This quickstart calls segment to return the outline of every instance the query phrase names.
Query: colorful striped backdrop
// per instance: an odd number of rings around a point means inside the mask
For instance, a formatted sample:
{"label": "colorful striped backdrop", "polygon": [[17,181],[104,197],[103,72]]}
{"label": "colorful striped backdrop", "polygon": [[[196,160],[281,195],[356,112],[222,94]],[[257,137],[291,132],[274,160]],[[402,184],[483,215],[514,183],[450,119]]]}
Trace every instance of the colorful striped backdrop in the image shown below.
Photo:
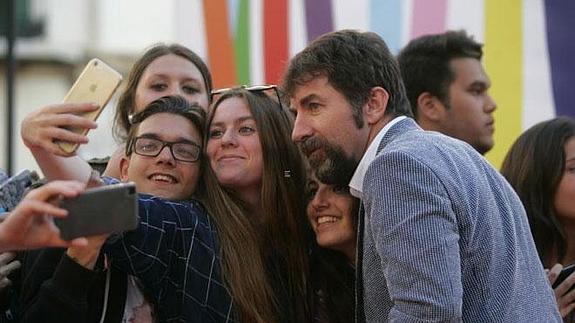
{"label": "colorful striped backdrop", "polygon": [[575,14],[575,1],[510,0],[316,0],[204,0],[196,2],[194,16],[203,18],[204,36],[186,42],[208,61],[217,87],[239,84],[277,83],[289,58],[305,47],[307,43],[323,33],[338,29],[349,28],[374,31],[381,35],[395,53],[411,39],[423,34],[440,32],[450,29],[465,29],[479,41],[485,43],[484,65],[493,82],[491,93],[498,105],[495,115],[496,120],[495,147],[486,157],[498,168],[510,145],[522,131],[537,122],[558,115],[569,115],[575,117],[575,91],[571,89],[575,81],[575,29],[569,21]]}

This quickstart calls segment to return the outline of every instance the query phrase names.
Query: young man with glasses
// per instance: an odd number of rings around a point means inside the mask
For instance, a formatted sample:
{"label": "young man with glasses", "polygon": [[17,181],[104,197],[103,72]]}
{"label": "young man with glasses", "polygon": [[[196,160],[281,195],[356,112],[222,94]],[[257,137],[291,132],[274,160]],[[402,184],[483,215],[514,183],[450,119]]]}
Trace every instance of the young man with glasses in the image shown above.
{"label": "young man with glasses", "polygon": [[[157,103],[155,108],[147,109],[136,115],[131,120],[132,126],[128,134],[126,149],[126,156],[120,161],[121,181],[135,181],[138,191],[172,200],[184,200],[190,197],[195,189],[200,175],[200,163],[197,162],[201,155],[202,147],[201,124],[193,125],[190,121],[198,118],[193,111],[183,111],[177,114],[172,111],[162,112],[165,108],[161,108]],[[177,106],[178,97],[161,98],[170,104]]]}

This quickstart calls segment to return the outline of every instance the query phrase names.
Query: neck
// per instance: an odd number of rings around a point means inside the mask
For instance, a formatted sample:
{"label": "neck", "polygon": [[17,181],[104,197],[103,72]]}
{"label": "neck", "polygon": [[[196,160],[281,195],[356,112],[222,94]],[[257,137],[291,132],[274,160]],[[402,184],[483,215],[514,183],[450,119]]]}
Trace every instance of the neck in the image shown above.
{"label": "neck", "polygon": [[356,257],[356,247],[355,238],[353,242],[354,243],[351,243],[340,250],[345,256],[350,264],[355,268],[356,264],[355,265]]}
{"label": "neck", "polygon": [[248,207],[250,211],[258,217],[262,212],[261,197],[261,184],[257,187],[250,188],[244,187],[237,190],[239,197]]}
{"label": "neck", "polygon": [[378,121],[377,123],[370,125],[370,131],[369,129],[368,139],[364,151],[366,151],[369,146],[382,129],[392,120],[396,117],[394,116],[385,116],[385,117]]}

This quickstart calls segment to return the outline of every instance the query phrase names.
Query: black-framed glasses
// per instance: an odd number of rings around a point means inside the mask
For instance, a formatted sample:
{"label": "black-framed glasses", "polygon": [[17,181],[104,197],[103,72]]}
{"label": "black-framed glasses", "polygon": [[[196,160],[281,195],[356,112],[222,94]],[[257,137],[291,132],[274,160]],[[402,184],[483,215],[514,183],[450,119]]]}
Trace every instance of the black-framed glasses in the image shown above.
{"label": "black-framed glasses", "polygon": [[279,105],[282,110],[283,108],[281,100],[280,92],[277,85],[269,84],[263,85],[253,85],[249,86],[243,85],[236,87],[225,88],[213,90],[211,92],[211,102],[215,102],[215,97],[229,91],[233,90],[242,89],[251,92],[265,92],[273,90],[277,99]]}
{"label": "black-framed glasses", "polygon": [[130,144],[129,152],[133,152],[139,155],[151,157],[157,157],[166,146],[169,147],[171,153],[174,159],[183,162],[195,162],[200,159],[202,147],[196,144],[189,142],[166,142],[158,139],[145,137],[136,137]]}

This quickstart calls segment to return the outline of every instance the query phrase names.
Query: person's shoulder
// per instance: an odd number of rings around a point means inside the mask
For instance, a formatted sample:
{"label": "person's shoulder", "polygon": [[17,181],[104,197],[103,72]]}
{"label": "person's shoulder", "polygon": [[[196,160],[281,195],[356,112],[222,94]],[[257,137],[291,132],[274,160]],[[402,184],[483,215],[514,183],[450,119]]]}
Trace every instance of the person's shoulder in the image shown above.
{"label": "person's shoulder", "polygon": [[406,156],[410,156],[421,161],[435,161],[445,159],[453,160],[461,158],[470,159],[479,158],[480,156],[473,148],[464,142],[437,132],[431,131],[420,130],[407,132],[400,135],[382,150],[381,154],[398,153],[403,154]]}

